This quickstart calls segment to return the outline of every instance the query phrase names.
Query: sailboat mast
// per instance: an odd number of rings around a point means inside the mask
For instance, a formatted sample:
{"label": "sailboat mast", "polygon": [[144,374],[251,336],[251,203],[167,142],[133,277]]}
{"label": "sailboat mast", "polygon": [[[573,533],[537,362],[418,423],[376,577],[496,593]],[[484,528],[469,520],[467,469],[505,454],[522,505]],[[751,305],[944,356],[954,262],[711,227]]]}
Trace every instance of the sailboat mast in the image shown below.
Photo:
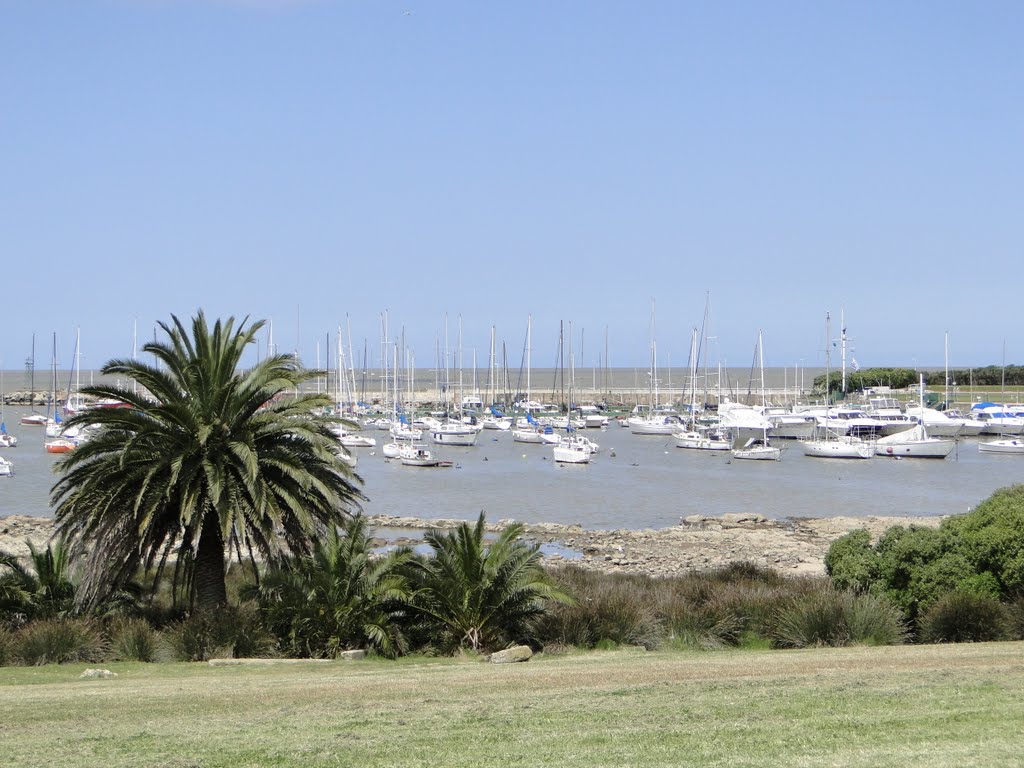
{"label": "sailboat mast", "polygon": [[844,309],[841,307],[841,351],[842,369],[841,390],[845,397],[847,389],[846,358],[846,341],[847,343]]}
{"label": "sailboat mast", "polygon": [[762,401],[762,407],[766,407],[766,395],[764,373],[763,339],[762,332],[759,328],[758,348],[759,352],[760,382]]}
{"label": "sailboat mast", "polygon": [[949,409],[949,386],[950,382],[949,373],[948,350],[948,331],[946,331],[944,335],[944,349],[945,371],[945,381],[944,396],[945,408]]}
{"label": "sailboat mast", "polygon": [[830,347],[831,343],[830,338],[830,313],[826,312],[825,360],[826,373],[825,384],[825,395],[826,417],[827,419],[830,399]]}
{"label": "sailboat mast", "polygon": [[526,361],[527,365],[526,380],[526,399],[528,403],[531,401],[531,345],[532,323],[532,315],[528,315],[528,322],[526,348]]}

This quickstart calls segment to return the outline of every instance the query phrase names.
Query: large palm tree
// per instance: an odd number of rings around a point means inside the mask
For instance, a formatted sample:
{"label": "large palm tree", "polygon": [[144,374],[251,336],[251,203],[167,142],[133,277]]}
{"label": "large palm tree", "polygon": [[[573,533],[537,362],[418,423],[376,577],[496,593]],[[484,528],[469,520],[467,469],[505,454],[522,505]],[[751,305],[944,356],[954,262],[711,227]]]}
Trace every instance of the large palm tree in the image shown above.
{"label": "large palm tree", "polygon": [[496,647],[523,639],[532,621],[542,615],[548,600],[571,603],[573,599],[557,587],[543,569],[538,545],[527,545],[521,538],[525,527],[521,524],[510,524],[490,542],[486,540],[485,516],[481,513],[475,525],[461,523],[453,532],[427,531],[425,539],[433,555],[420,561],[417,570],[415,606],[427,624],[456,646],[467,646],[474,650]]}
{"label": "large palm tree", "polygon": [[274,563],[290,553],[305,554],[315,539],[341,523],[362,497],[355,484],[360,480],[342,460],[331,417],[316,414],[331,402],[327,395],[299,392],[302,384],[319,374],[302,368],[291,355],[270,355],[248,370],[241,370],[242,356],[263,324],[218,320],[211,329],[202,310],[192,319],[191,333],[177,317],[159,325],[168,338],[146,344],[142,351],[156,358],[156,365],[121,358],[107,363],[101,373],[126,383],[82,388],[86,395],[120,401],[130,407],[90,410],[69,420],[68,426],[92,427],[96,435],[62,458],[57,467],[61,475],[51,491],[58,526],[84,563],[78,601],[89,605],[131,578],[138,568],[155,569],[158,581],[172,561],[175,591],[184,590],[195,608],[207,609],[226,604],[226,559],[232,555]]}

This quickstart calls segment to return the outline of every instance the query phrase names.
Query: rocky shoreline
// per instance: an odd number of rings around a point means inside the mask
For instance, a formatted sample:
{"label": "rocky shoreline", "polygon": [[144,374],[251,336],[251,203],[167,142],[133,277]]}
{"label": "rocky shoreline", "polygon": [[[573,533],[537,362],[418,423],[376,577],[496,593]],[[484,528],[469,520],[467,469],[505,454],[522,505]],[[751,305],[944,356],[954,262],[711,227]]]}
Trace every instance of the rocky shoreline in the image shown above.
{"label": "rocky shoreline", "polygon": [[[726,514],[719,517],[692,516],[680,521],[679,525],[661,529],[631,530],[588,530],[579,526],[551,523],[525,524],[527,539],[546,546],[545,562],[552,565],[571,563],[593,570],[666,576],[716,568],[735,561],[747,561],[793,575],[824,575],[824,558],[832,541],[853,530],[867,529],[874,539],[892,525],[938,527],[943,517],[843,517],[808,519],[771,520],[755,514]],[[11,515],[0,519],[0,550],[23,557],[28,555],[27,540],[44,547],[53,531],[53,519]],[[464,521],[449,519],[424,520],[419,518],[372,515],[367,519],[374,528],[395,531],[400,535],[380,542],[416,544],[424,531],[431,528],[452,529]],[[513,521],[499,521],[486,526],[495,533]]]}

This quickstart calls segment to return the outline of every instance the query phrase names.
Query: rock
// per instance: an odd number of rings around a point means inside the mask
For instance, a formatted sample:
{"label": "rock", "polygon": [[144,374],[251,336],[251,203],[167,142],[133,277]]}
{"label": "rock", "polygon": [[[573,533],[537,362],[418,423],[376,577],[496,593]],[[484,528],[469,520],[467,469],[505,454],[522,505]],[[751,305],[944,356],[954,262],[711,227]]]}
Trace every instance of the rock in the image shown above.
{"label": "rock", "polygon": [[763,515],[756,513],[726,513],[721,516],[722,523],[762,523],[767,522],[767,518]]}
{"label": "rock", "polygon": [[117,674],[107,669],[90,668],[83,671],[79,677],[85,679],[105,679],[117,677]]}
{"label": "rock", "polygon": [[532,657],[533,651],[529,646],[521,645],[491,654],[488,659],[490,663],[498,664],[503,663],[526,662]]}
{"label": "rock", "polygon": [[366,650],[349,650],[347,651],[343,651],[337,656],[341,660],[348,661],[361,660],[366,658],[367,654]]}
{"label": "rock", "polygon": [[681,524],[692,525],[703,525],[706,519],[705,516],[696,514],[685,517],[680,520]]}

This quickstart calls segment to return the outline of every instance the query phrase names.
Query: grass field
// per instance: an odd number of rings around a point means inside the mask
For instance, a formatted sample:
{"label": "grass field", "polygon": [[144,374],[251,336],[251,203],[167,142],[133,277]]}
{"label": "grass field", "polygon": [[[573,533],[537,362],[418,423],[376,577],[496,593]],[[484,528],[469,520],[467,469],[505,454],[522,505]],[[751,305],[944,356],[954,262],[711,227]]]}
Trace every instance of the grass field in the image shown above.
{"label": "grass field", "polygon": [[651,652],[628,650],[537,657],[522,665],[491,665],[468,659],[373,661],[304,666],[214,667],[198,664],[112,664],[116,680],[79,680],[84,665],[0,669],[0,764],[7,766],[475,766],[929,766],[1020,766],[1024,760],[1024,643],[918,646],[799,651]]}

